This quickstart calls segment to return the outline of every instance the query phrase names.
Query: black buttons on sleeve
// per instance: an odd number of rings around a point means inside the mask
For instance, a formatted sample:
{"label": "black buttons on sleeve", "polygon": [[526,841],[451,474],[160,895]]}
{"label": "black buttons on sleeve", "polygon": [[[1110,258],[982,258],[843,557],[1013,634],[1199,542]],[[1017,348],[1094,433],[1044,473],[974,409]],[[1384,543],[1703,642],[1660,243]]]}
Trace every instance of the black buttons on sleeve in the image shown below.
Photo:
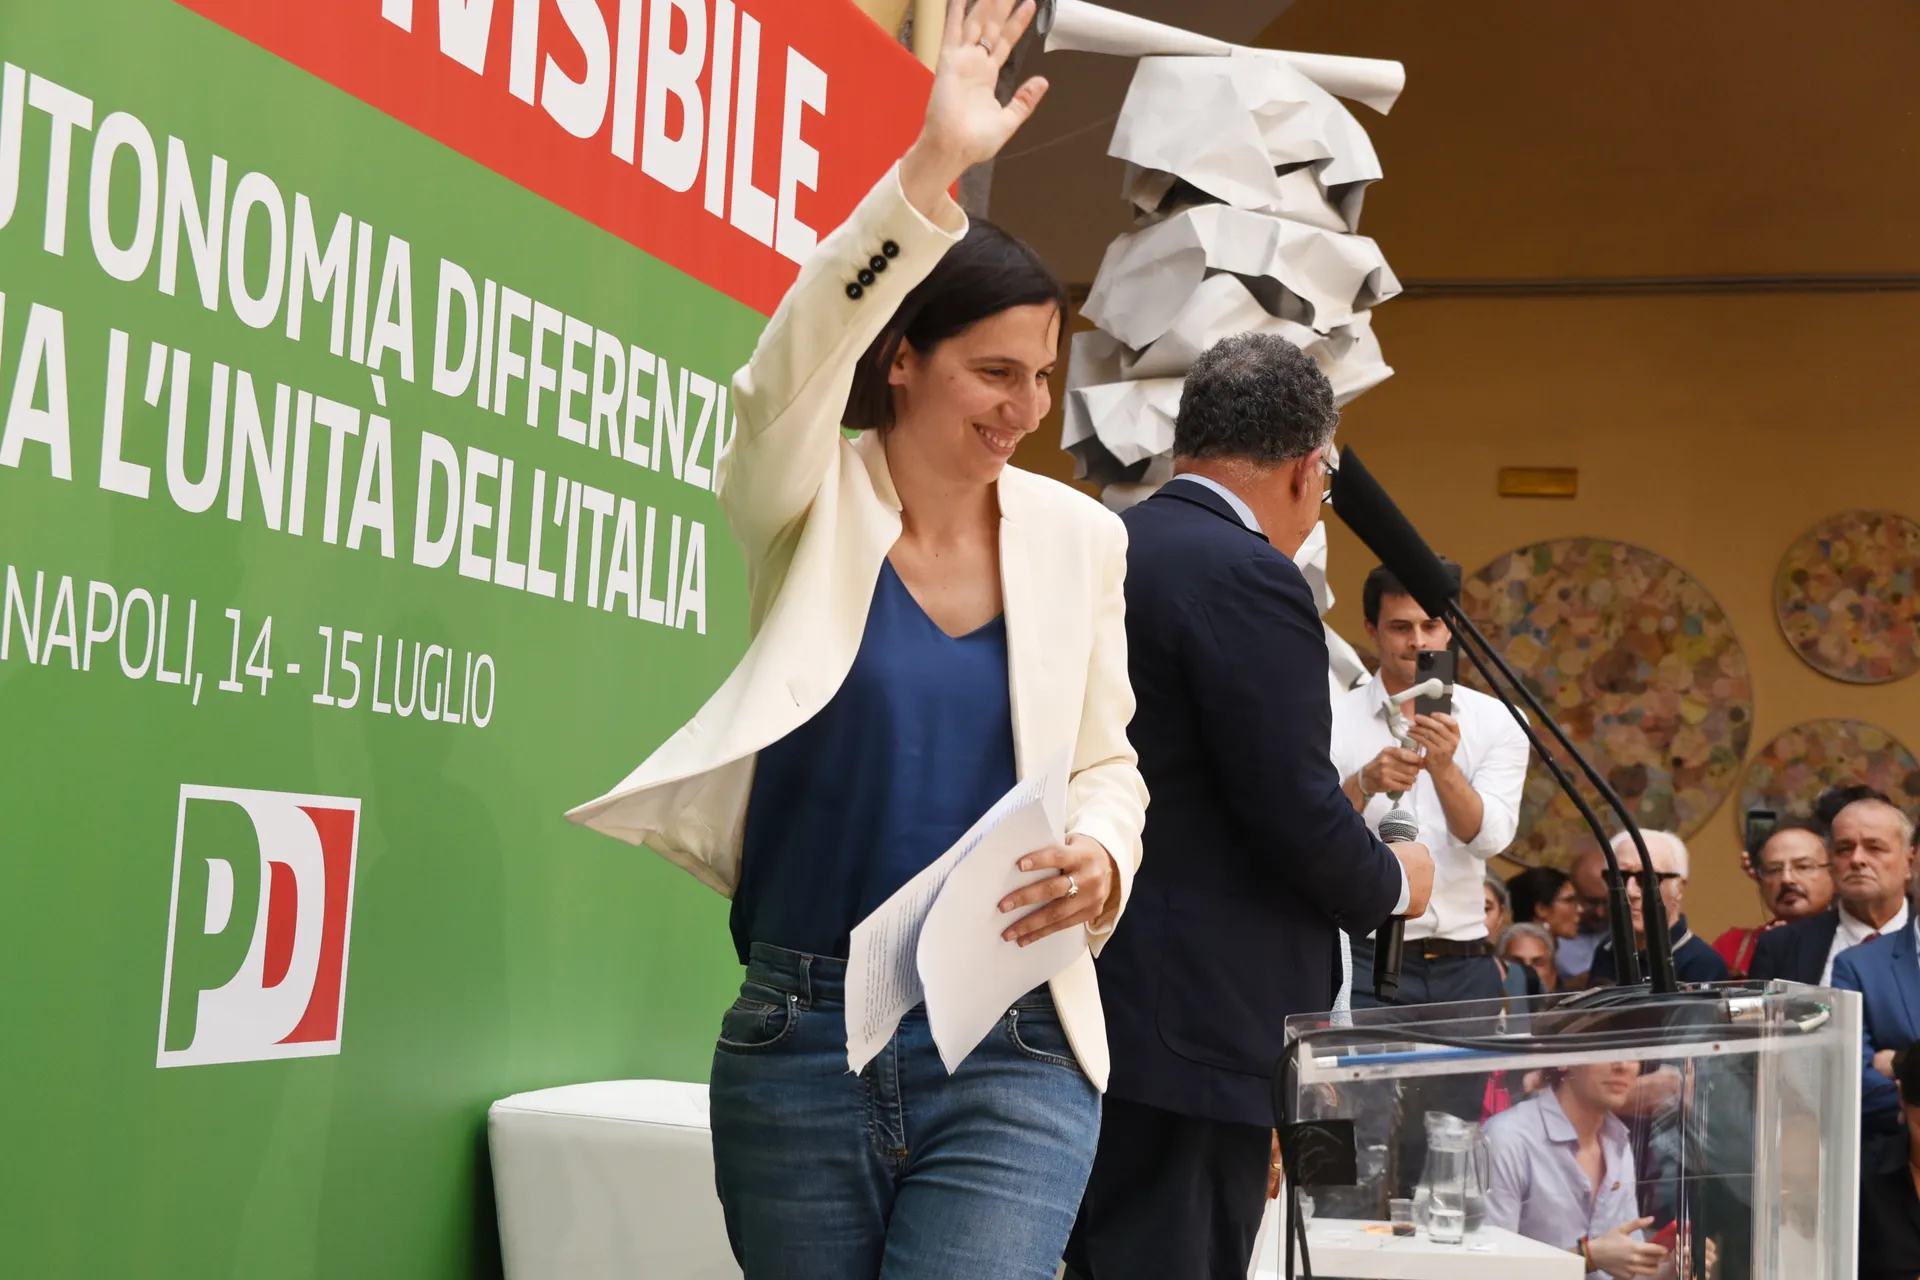
{"label": "black buttons on sleeve", "polygon": [[865,291],[876,283],[878,275],[888,269],[889,260],[899,257],[901,250],[896,241],[888,240],[882,244],[880,253],[871,257],[868,266],[857,271],[856,280],[846,284],[845,293],[850,300],[859,301],[864,295]]}

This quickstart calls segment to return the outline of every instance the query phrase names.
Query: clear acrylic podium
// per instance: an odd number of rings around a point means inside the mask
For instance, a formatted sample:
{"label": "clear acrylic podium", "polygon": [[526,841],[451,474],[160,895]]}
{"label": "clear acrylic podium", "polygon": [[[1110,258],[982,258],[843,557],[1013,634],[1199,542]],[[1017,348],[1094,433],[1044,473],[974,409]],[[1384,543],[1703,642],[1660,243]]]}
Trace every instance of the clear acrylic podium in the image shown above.
{"label": "clear acrylic podium", "polygon": [[[1320,1016],[1289,1019],[1289,1050],[1274,1084],[1295,1214],[1281,1218],[1294,1274],[1364,1280],[1577,1279],[1588,1274],[1580,1243],[1629,1218],[1650,1218],[1637,1237],[1666,1253],[1661,1276],[1693,1280],[1851,1280],[1855,1273],[1859,1164],[1861,1037],[1857,995],[1774,982],[1726,985],[1655,998],[1643,988],[1355,1012],[1344,1026]],[[1597,1145],[1606,1163],[1597,1185],[1576,1157]],[[1390,1225],[1395,1200],[1412,1202],[1413,1227]]]}

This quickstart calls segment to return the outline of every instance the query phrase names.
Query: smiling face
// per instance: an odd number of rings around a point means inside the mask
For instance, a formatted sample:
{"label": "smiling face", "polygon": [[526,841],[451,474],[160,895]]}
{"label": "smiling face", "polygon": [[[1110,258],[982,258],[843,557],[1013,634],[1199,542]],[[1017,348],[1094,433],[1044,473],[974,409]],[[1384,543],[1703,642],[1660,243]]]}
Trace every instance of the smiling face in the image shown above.
{"label": "smiling face", "polygon": [[888,375],[895,399],[895,424],[887,440],[890,453],[907,450],[925,472],[955,484],[993,483],[1025,437],[1035,431],[1052,404],[1048,380],[1056,360],[1061,316],[1052,304],[1018,306],[983,319],[924,353],[903,342]]}

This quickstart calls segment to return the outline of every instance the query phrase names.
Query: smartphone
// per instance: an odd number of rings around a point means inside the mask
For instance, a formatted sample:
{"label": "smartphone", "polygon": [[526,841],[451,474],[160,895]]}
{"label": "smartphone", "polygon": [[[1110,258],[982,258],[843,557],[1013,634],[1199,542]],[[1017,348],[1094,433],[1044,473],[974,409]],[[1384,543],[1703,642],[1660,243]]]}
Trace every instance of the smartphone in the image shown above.
{"label": "smartphone", "polygon": [[1770,809],[1748,809],[1744,815],[1744,826],[1745,848],[1751,856],[1756,856],[1761,845],[1778,825],[1778,813]]}
{"label": "smartphone", "polygon": [[1678,1219],[1669,1223],[1652,1238],[1651,1243],[1666,1251],[1670,1252],[1674,1249],[1677,1239],[1679,1226]]}
{"label": "smartphone", "polygon": [[1437,678],[1450,688],[1438,697],[1423,696],[1415,699],[1414,710],[1416,715],[1452,714],[1451,686],[1455,683],[1458,655],[1451,649],[1437,650],[1424,650],[1417,654],[1415,684],[1423,683],[1432,678]]}

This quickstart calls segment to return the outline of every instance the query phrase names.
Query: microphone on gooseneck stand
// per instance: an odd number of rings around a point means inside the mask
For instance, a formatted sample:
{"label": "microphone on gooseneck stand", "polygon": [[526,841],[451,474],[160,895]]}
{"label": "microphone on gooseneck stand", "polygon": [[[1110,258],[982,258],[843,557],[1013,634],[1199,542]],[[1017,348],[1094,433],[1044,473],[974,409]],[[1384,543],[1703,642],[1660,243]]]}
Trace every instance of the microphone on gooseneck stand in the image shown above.
{"label": "microphone on gooseneck stand", "polygon": [[[1374,992],[1376,999],[1383,1003],[1391,1003],[1397,994],[1403,964],[1405,917],[1394,916],[1380,930],[1374,961]],[[1417,841],[1420,827],[1413,815],[1400,805],[1401,794],[1391,797],[1394,807],[1380,821],[1378,833],[1381,840],[1388,844]]]}

